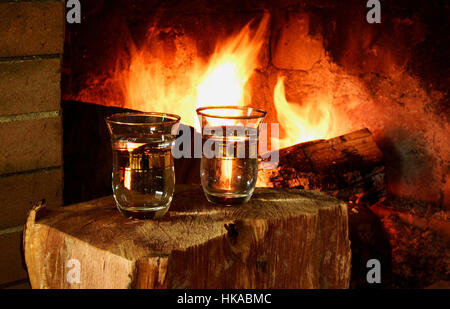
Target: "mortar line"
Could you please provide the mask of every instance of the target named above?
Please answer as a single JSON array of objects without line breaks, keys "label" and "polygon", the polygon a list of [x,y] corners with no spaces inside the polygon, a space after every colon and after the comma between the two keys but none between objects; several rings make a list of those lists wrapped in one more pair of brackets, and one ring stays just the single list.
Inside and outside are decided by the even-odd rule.
[{"label": "mortar line", "polygon": [[63,0],[0,0],[0,3],[25,3],[42,2],[66,2]]},{"label": "mortar line", "polygon": [[[0,57],[0,62],[23,61],[49,59],[60,59],[62,55],[63,54],[42,54],[40,55],[20,56]],[[0,4],[1,2],[1,0],[0,0]]]},{"label": "mortar line", "polygon": [[55,118],[60,116],[61,115],[61,111],[59,110],[55,110],[57,111],[52,111],[38,112],[21,114],[11,115],[6,115],[0,116],[0,124],[4,123],[8,123],[17,121],[32,120],[51,118]]},{"label": "mortar line", "polygon": [[22,231],[24,227],[24,225],[20,225],[18,226],[2,229],[0,231],[0,236],[2,235],[14,233],[20,231]]},{"label": "mortar line", "polygon": [[23,175],[36,173],[41,172],[51,171],[59,169],[63,167],[62,165],[57,165],[59,166],[54,166],[50,167],[35,169],[25,171],[13,172],[10,173],[0,174],[0,179],[13,176]]}]

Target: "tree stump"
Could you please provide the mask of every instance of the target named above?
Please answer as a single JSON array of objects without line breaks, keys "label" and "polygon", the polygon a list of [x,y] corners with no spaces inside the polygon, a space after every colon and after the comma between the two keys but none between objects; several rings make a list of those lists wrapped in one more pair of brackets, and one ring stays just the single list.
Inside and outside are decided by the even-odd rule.
[{"label": "tree stump", "polygon": [[33,288],[349,288],[351,257],[348,227],[347,209],[345,203],[318,192],[293,189],[257,188],[251,200],[246,204],[229,207],[211,204],[206,201],[200,186],[177,185],[174,200],[168,213],[162,219],[142,221],[127,219],[118,213],[112,196],[56,209],[46,209],[44,204],[37,204],[29,214],[24,232],[24,251],[30,281]]}]

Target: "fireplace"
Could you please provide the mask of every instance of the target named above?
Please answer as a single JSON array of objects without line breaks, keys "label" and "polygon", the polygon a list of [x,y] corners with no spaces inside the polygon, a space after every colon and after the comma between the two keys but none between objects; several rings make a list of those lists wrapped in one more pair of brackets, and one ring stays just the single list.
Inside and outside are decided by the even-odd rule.
[{"label": "fireplace", "polygon": [[[63,197],[65,205],[89,200],[111,194],[110,177],[111,155],[104,117],[119,111],[153,111],[179,114],[183,124],[198,130],[194,108],[209,105],[249,105],[267,110],[266,123],[280,123],[278,145],[282,169],[276,175],[285,175],[289,168],[299,171],[295,161],[312,160],[298,157],[315,145],[336,145],[347,151],[347,140],[358,139],[362,145],[375,145],[368,153],[370,163],[358,164],[358,156],[345,158],[346,169],[325,169],[325,175],[360,175],[362,180],[352,194],[338,196],[348,204],[352,247],[352,287],[417,288],[445,286],[450,270],[449,253],[450,227],[448,219],[450,208],[450,113],[448,66],[448,5],[440,1],[411,1],[381,2],[381,23],[369,23],[367,1],[352,0],[341,3],[326,0],[284,1],[140,1],[109,1],[95,0],[82,2],[81,23],[66,24],[61,76],[63,142],[56,147],[62,147],[64,179]],[[199,183],[197,159],[182,159],[175,162],[176,183]],[[309,187],[296,176],[280,183],[271,175],[259,181],[258,186],[315,188],[331,194],[324,186]],[[383,283],[373,285],[366,282],[367,261],[374,258],[382,261]],[[46,172],[55,172],[55,167],[45,165]],[[58,50],[43,58],[51,61]],[[8,115],[25,113],[7,111]],[[9,61],[9,55],[0,55]]]}]

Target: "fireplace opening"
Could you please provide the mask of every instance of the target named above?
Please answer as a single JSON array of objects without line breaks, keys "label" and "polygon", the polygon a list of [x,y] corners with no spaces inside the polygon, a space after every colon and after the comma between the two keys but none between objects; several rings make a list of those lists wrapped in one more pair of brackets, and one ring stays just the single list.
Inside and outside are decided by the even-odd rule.
[{"label": "fireplace opening", "polygon": [[[40,61],[61,59],[61,112],[62,134],[61,143],[63,180],[59,184],[59,204],[68,205],[111,195],[111,154],[110,139],[104,118],[114,113],[136,111],[180,114],[182,125],[189,127],[193,140],[199,129],[196,107],[229,105],[252,106],[267,111],[265,123],[279,123],[279,135],[271,139],[269,152],[279,151],[278,166],[259,172],[257,187],[290,188],[317,190],[340,199],[347,204],[352,257],[350,288],[410,288],[447,287],[450,273],[450,133],[448,5],[442,1],[381,1],[381,23],[370,22],[366,1],[352,0],[341,3],[329,0],[279,1],[263,0],[191,1],[91,0],[82,2],[81,23],[66,23],[60,51],[50,50]],[[195,158],[175,159],[176,184],[199,184],[200,160]],[[374,285],[367,280],[368,260],[378,259],[382,266],[382,282]],[[8,170],[8,163],[2,163],[0,181],[22,171]],[[5,63],[5,76],[11,72],[6,66],[13,56],[0,52],[0,69]],[[55,166],[48,164],[42,167],[46,173],[55,172]],[[0,125],[12,122],[0,113]],[[34,51],[19,56],[28,62]],[[47,1],[30,1],[38,6]],[[6,111],[5,115],[24,114]],[[0,94],[7,91],[0,85]]]},{"label": "fireplace opening", "polygon": [[[262,173],[257,186],[296,187],[326,191],[348,201],[353,255],[352,287],[368,286],[363,275],[366,271],[365,261],[372,255],[377,255],[385,267],[384,286],[423,287],[443,279],[449,270],[448,251],[438,248],[444,243],[448,244],[449,176],[450,167],[447,60],[445,56],[445,13],[449,9],[439,2],[410,2],[382,3],[382,23],[368,23],[366,17],[368,10],[362,1],[347,1],[345,5],[327,1],[295,1],[291,2],[229,1],[218,3],[168,1],[158,6],[135,0],[128,4],[94,1],[86,6],[82,24],[67,26],[63,69],[63,106],[84,105],[99,111],[116,107],[144,111],[172,112],[181,115],[183,124],[196,128],[195,108],[210,105],[250,105],[268,110],[267,123],[280,123],[278,146],[281,150],[279,170]],[[341,136],[352,141],[351,133],[368,128],[367,136],[354,137],[362,144],[356,146],[347,141],[336,140],[315,148],[342,147],[342,152],[332,160],[341,161],[334,167],[313,163],[313,173],[324,175],[318,178],[311,177],[307,168],[298,166],[305,160],[316,160],[313,147],[298,146],[311,141],[328,140]],[[198,169],[199,162],[177,162],[177,183],[199,183],[199,178],[188,176]],[[372,141],[382,153],[363,148]],[[65,182],[65,198],[75,191]],[[83,146],[97,155],[100,147]],[[77,202],[98,196],[93,191]],[[84,116],[68,111],[69,119]],[[95,126],[104,127],[100,116]],[[109,187],[104,170],[104,188]],[[306,158],[298,154],[311,151]],[[71,178],[66,166],[65,177]],[[77,200],[69,198],[64,202],[69,203]],[[91,176],[84,183],[93,182]],[[337,188],[326,187],[338,183]],[[436,226],[430,220],[439,222]]]}]

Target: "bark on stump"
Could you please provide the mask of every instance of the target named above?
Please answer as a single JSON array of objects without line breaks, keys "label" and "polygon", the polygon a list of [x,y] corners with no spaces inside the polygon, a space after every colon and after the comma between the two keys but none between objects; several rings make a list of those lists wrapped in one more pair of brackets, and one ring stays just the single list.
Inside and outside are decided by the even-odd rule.
[{"label": "bark on stump", "polygon": [[[112,197],[107,197],[58,209],[49,210],[42,204],[36,205],[29,214],[24,232],[24,252],[32,288],[349,288],[351,256],[348,234],[348,217],[345,203],[318,192],[292,189],[257,188],[250,202],[239,206],[227,207],[210,204],[205,199],[201,187],[183,185],[176,188],[175,197],[169,212],[162,219],[145,221],[129,220],[119,214]],[[77,283],[77,261],[79,261],[79,283]]]}]

